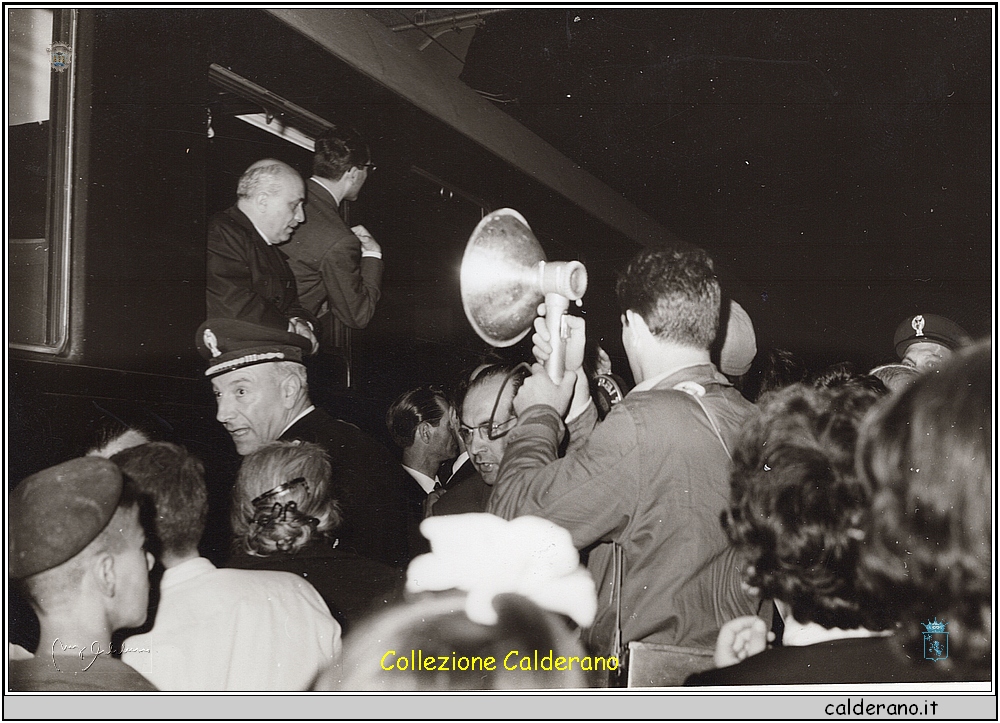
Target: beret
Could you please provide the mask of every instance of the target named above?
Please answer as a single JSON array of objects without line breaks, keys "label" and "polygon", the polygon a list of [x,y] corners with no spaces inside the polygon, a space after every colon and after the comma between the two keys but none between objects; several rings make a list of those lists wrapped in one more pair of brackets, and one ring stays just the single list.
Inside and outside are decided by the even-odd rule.
[{"label": "beret", "polygon": [[906,318],[898,325],[894,337],[894,346],[897,356],[901,359],[905,356],[906,350],[910,345],[920,342],[932,342],[940,344],[950,349],[955,350],[972,342],[971,337],[964,329],[954,322],[942,316],[931,314],[917,314]]},{"label": "beret", "polygon": [[204,375],[211,377],[245,367],[268,362],[290,361],[302,363],[303,352],[309,353],[312,347],[310,340],[303,336],[277,328],[234,319],[217,318],[207,320],[199,328],[196,334],[196,346],[203,357],[210,362]]},{"label": "beret", "polygon": [[757,352],[755,331],[751,319],[745,310],[736,301],[731,301],[729,317],[725,337],[721,351],[719,369],[725,374],[732,376],[740,376],[748,372]]},{"label": "beret", "polygon": [[53,568],[73,558],[98,536],[112,518],[121,498],[123,487],[122,473],[114,463],[99,457],[81,457],[46,469],[23,480],[9,496],[9,577],[21,579]]}]

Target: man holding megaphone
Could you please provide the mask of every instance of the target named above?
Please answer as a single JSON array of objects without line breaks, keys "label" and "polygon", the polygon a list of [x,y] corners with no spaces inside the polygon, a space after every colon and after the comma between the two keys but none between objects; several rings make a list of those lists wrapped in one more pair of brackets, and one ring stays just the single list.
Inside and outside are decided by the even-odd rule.
[{"label": "man holding megaphone", "polygon": [[[619,278],[617,292],[622,311],[622,339],[637,386],[599,423],[582,370],[586,326],[580,317],[565,316],[565,374],[558,385],[543,366],[552,353],[551,334],[541,317],[535,321],[534,352],[539,361],[513,401],[518,420],[510,434],[488,511],[508,519],[528,514],[547,518],[569,530],[579,550],[589,549],[589,567],[599,587],[599,609],[588,640],[594,653],[624,656],[624,650],[639,641],[712,650],[721,624],[737,616],[757,613],[759,601],[742,589],[737,563],[720,526],[719,515],[728,498],[729,452],[744,421],[756,411],[711,363],[709,349],[718,329],[721,291],[710,259],[704,251],[664,249],[642,251]],[[565,456],[558,458],[559,445],[567,431],[570,438]]]}]

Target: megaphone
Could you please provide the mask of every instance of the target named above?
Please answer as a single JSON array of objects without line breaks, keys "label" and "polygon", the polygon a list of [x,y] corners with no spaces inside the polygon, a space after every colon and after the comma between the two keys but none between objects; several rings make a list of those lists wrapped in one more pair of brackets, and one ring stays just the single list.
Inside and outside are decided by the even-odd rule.
[{"label": "megaphone", "polygon": [[570,301],[581,301],[587,287],[587,271],[580,261],[548,262],[540,245],[524,218],[515,210],[504,208],[490,213],[479,222],[469,239],[462,262],[460,279],[463,307],[471,325],[481,338],[493,347],[508,347],[520,341],[532,327],[539,303],[544,299],[546,306],[546,323],[554,351],[546,363],[546,370],[554,382],[560,382],[564,373],[566,329],[564,320]]}]

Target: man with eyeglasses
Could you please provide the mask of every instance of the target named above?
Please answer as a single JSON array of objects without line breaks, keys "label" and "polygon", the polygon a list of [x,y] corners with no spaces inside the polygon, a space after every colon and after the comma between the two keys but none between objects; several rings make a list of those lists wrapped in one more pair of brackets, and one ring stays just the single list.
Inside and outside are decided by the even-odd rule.
[{"label": "man with eyeglasses", "polygon": [[433,505],[430,514],[434,516],[472,512],[485,512],[507,443],[507,435],[517,421],[513,408],[514,397],[530,370],[525,363],[514,367],[498,364],[485,367],[479,371],[467,388],[460,407],[459,434],[476,472],[449,486],[446,492]]},{"label": "man with eyeglasses", "polygon": [[[538,363],[513,400],[518,421],[504,439],[504,454],[488,511],[508,519],[524,515],[542,516],[569,530],[578,549],[589,551],[588,565],[599,587],[599,608],[587,638],[592,650],[620,656],[631,641],[700,648],[711,654],[721,625],[733,617],[756,614],[759,601],[742,588],[739,565],[718,521],[729,495],[729,453],[743,424],[756,410],[711,363],[709,349],[719,326],[721,292],[710,258],[701,250],[643,250],[619,277],[617,292],[622,310],[622,340],[637,385],[599,423],[581,367],[584,354],[583,319],[566,316],[570,333],[565,356],[567,373],[556,386]],[[543,320],[536,323],[535,354],[541,363],[551,351]],[[566,455],[559,457],[560,443],[569,435]]]},{"label": "man with eyeglasses", "polygon": [[362,224],[347,228],[339,212],[341,201],[356,201],[370,173],[375,170],[368,146],[355,130],[347,127],[335,127],[326,131],[315,140],[313,175],[307,183],[307,221],[297,229],[293,238],[284,248],[297,281],[299,297],[303,306],[319,319],[321,327],[320,342],[321,351],[330,350],[333,340],[334,318],[349,328],[362,329],[370,322],[379,299],[383,267],[381,247]]}]

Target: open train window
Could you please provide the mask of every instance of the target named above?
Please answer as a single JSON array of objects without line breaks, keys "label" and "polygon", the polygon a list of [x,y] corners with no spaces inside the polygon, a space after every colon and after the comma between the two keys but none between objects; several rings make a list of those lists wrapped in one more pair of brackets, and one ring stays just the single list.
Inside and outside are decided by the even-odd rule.
[{"label": "open train window", "polygon": [[[210,209],[216,211],[227,205],[236,185],[236,179],[248,165],[262,157],[274,157],[302,170],[310,167],[315,138],[334,124],[228,69],[213,63],[209,69],[209,80],[216,90],[208,107],[208,125],[211,144],[209,167]],[[333,344],[336,350],[334,354],[342,363],[340,386],[351,386],[351,329],[334,318]],[[349,203],[345,201],[342,210],[345,220],[349,219]]]},{"label": "open train window", "polygon": [[14,348],[56,355],[66,350],[69,339],[70,247],[70,218],[73,120],[72,116],[75,73],[73,53],[76,37],[76,10],[8,9],[8,137],[7,182],[8,256],[8,313],[9,345]]}]

